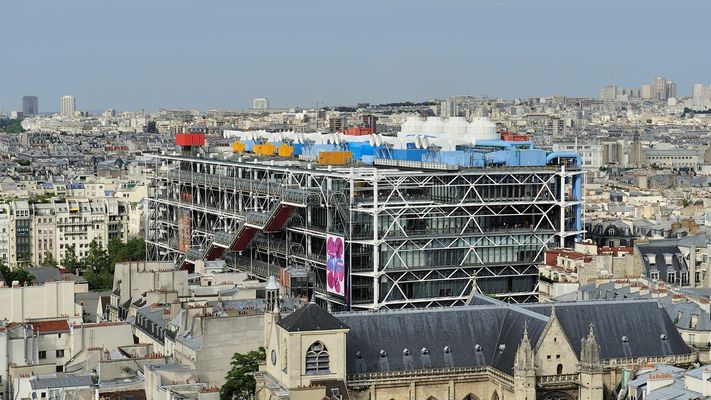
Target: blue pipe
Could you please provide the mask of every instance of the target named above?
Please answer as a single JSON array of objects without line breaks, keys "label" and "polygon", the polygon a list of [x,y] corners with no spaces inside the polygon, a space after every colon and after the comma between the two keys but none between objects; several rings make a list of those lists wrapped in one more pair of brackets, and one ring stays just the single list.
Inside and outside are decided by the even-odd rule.
[{"label": "blue pipe", "polygon": [[512,142],[505,141],[501,140],[477,140],[475,143],[475,147],[479,146],[502,147],[508,149],[513,149],[514,147],[512,143]]},{"label": "blue pipe", "polygon": [[[582,197],[582,175],[578,174],[578,175],[573,176],[573,196],[575,201],[580,201]],[[582,231],[582,209],[580,205],[575,205],[576,229],[578,231]],[[582,236],[579,232],[576,237],[577,241],[582,241]]]}]

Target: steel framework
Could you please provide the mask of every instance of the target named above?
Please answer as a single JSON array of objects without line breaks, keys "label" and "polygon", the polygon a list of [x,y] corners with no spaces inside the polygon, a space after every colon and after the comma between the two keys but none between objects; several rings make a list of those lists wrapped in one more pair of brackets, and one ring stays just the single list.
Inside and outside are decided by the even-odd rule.
[{"label": "steel framework", "polygon": [[[335,167],[295,160],[257,159],[217,159],[160,154],[150,188],[146,228],[147,250],[150,260],[174,261],[178,267],[188,268],[197,260],[224,258],[231,266],[245,270],[260,278],[296,270],[308,270],[317,298],[336,309],[367,309],[463,305],[471,291],[474,278],[480,291],[510,302],[528,302],[537,300],[538,264],[546,248],[569,246],[582,234],[580,188],[583,172],[560,165],[534,167],[507,167],[448,170],[405,169],[382,166]],[[347,290],[343,298],[325,290],[326,270],[325,241],[327,234],[343,235],[346,244]]]}]

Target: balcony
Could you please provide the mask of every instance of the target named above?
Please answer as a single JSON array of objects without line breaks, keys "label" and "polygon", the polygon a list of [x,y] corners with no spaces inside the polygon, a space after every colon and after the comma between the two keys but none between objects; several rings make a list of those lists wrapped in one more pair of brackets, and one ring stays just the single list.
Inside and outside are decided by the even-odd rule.
[{"label": "balcony", "polygon": [[557,375],[537,376],[536,381],[538,387],[547,388],[553,388],[576,387],[579,383],[579,374],[561,374]]}]

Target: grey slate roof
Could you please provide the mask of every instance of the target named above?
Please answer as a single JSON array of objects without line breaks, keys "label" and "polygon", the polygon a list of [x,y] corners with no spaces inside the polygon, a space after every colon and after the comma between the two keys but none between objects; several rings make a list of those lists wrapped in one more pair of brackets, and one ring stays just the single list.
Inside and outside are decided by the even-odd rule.
[{"label": "grey slate roof", "polygon": [[[335,317],[350,328],[348,335],[346,361],[348,374],[434,368],[491,366],[507,373],[512,374],[516,350],[521,342],[525,325],[534,347],[550,318],[551,305],[510,305],[482,296],[474,296],[469,306],[439,309],[385,311],[377,313],[361,312],[336,313]],[[597,337],[602,349],[601,358],[611,358],[687,354],[692,351],[686,346],[668,315],[654,300],[585,302],[556,305],[556,314],[575,352],[579,354],[582,338],[587,335],[590,322],[594,324]],[[283,319],[289,327],[296,326],[297,312]],[[310,305],[308,314],[315,313],[314,307],[328,315],[315,305]],[[628,336],[628,342],[623,343],[622,336]],[[313,324],[309,318],[304,324]],[[662,334],[666,335],[666,340],[660,339]]]},{"label": "grey slate roof", "polygon": [[[339,319],[351,328],[347,340],[347,370],[351,373],[377,372],[382,370],[381,364],[387,359],[389,371],[430,368],[446,368],[444,347],[448,346],[451,350],[450,354],[456,366],[461,367],[484,365],[490,365],[497,354],[499,332],[503,326],[506,314],[495,308],[487,306],[473,306],[467,308],[468,313],[458,308],[420,310],[407,312],[388,311],[376,313],[338,315]],[[409,350],[412,361],[410,365],[406,365],[408,361],[404,353],[405,349]],[[477,344],[481,346],[480,355],[474,350]],[[515,353],[515,346],[507,350]],[[381,357],[381,350],[385,350],[385,357]],[[429,354],[422,354],[425,348]]]},{"label": "grey slate roof", "polygon": [[282,319],[278,324],[288,332],[305,331],[334,330],[337,329],[349,329],[344,323],[314,303],[309,303]]},{"label": "grey slate roof", "polygon": [[[653,298],[667,311],[670,318],[677,328],[689,330],[691,327],[691,315],[698,315],[695,331],[711,331],[711,316],[701,307],[697,304],[691,301],[685,301],[674,303],[671,296]],[[613,282],[602,284],[597,287],[593,284],[581,286],[578,292],[584,300],[638,299],[643,298],[652,299],[652,294],[641,295],[637,292],[631,292],[629,287],[625,286],[615,289]],[[699,288],[688,288],[680,291],[693,295],[704,297],[708,297],[707,293],[707,289]]]},{"label": "grey slate roof", "polygon": [[74,387],[91,387],[94,383],[91,376],[78,376],[64,375],[51,378],[44,378],[32,380],[30,382],[32,390],[34,390]]},{"label": "grey slate roof", "polygon": [[[690,350],[681,337],[669,316],[656,300],[630,300],[624,301],[560,303],[556,305],[556,315],[576,353],[580,353],[581,339],[587,335],[590,322],[594,324],[595,333],[601,348],[600,356],[604,359],[643,356],[666,356],[676,354],[688,354]],[[522,307],[550,316],[551,305],[525,305]],[[624,335],[629,339],[626,343],[621,340]],[[661,341],[661,334],[665,335],[666,339]]]},{"label": "grey slate roof", "polygon": [[33,283],[38,284],[43,284],[50,281],[57,281],[61,280],[61,276],[58,268],[54,267],[30,267],[32,268],[27,268],[27,272],[34,277]]},{"label": "grey slate roof", "polygon": [[[682,254],[680,247],[687,247],[691,246],[706,247],[706,242],[705,235],[700,234],[681,238],[657,240],[646,243],[638,243],[637,247],[646,276],[650,277],[650,271],[658,271],[660,280],[666,281],[667,277],[667,273],[672,271],[679,272],[683,271],[688,272],[686,264],[677,256]],[[665,254],[672,255],[670,264],[666,264]],[[653,263],[649,262],[652,260],[656,261]]]}]

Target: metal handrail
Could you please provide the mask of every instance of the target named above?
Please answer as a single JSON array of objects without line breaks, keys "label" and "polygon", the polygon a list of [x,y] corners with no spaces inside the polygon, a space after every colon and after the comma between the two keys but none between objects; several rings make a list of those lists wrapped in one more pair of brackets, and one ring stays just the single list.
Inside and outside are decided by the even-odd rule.
[{"label": "metal handrail", "polygon": [[166,173],[166,177],[176,180],[189,181],[196,183],[235,189],[251,193],[255,192],[263,194],[272,195],[280,197],[286,201],[306,205],[318,205],[321,201],[321,197],[317,189],[313,189],[290,187],[285,187],[280,184],[267,182],[257,181],[250,179],[232,177],[203,173],[195,173],[188,171],[173,170]]},{"label": "metal handrail", "polygon": [[248,211],[245,216],[245,224],[248,224],[257,226],[262,229],[267,223],[271,215],[266,213],[255,211]]}]

